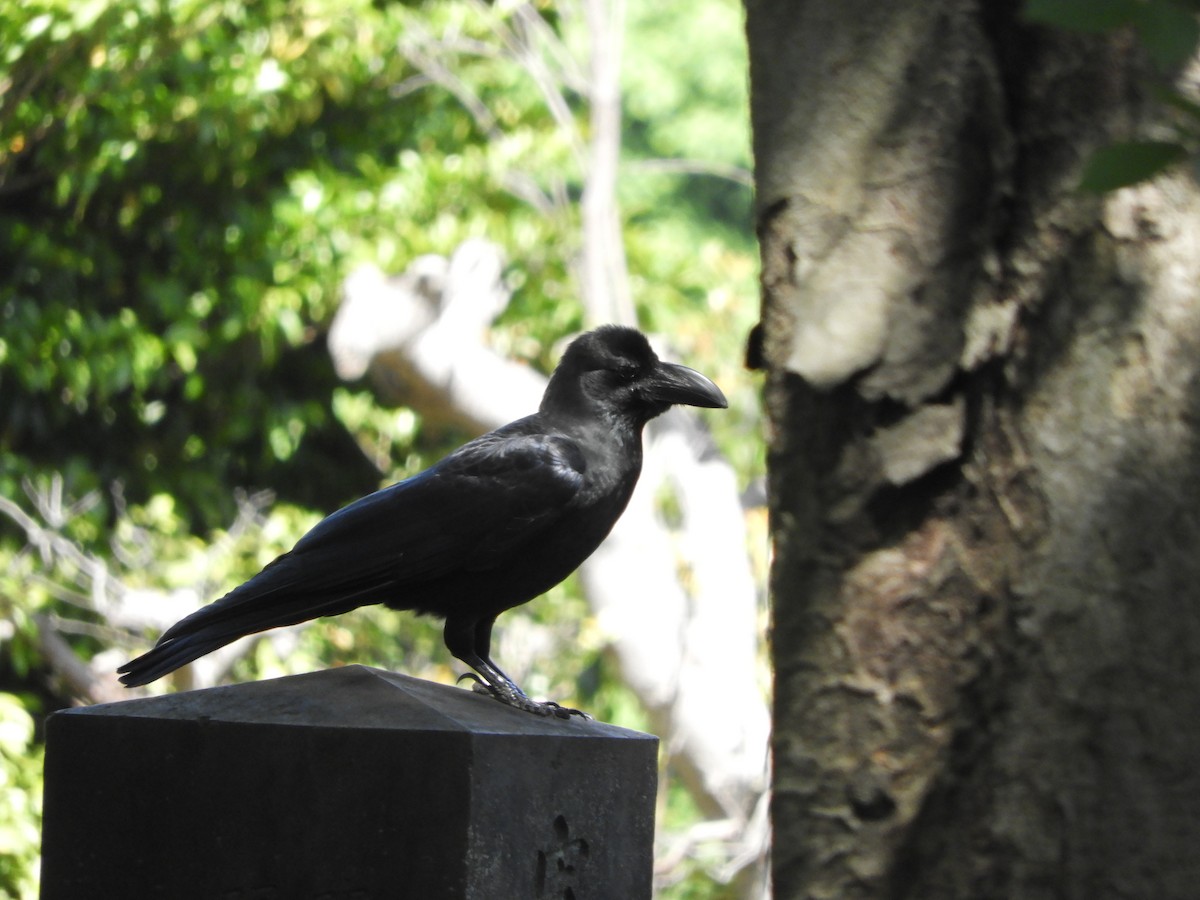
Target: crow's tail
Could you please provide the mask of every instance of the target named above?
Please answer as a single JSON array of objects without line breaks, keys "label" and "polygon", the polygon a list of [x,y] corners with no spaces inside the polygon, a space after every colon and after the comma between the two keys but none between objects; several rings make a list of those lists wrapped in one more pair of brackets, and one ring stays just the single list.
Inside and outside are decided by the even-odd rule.
[{"label": "crow's tail", "polygon": [[332,594],[305,590],[292,583],[283,590],[274,577],[281,567],[276,567],[286,556],[249,581],[218,600],[181,620],[163,634],[154,648],[117,669],[123,684],[130,687],[147,684],[243,636],[324,616],[341,614],[371,601],[372,590],[345,590]]},{"label": "crow's tail", "polygon": [[234,634],[228,637],[214,637],[203,632],[161,642],[148,652],[118,668],[121,683],[128,687],[145,685],[222,646],[242,635]]}]

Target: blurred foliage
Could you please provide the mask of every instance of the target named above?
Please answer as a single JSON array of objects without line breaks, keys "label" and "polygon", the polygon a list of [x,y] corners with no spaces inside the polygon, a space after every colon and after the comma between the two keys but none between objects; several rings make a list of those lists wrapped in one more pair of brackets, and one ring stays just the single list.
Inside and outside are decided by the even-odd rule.
[{"label": "blurred foliage", "polygon": [[[381,410],[365,386],[338,382],[323,343],[345,274],[363,261],[397,273],[424,252],[448,255],[467,237],[483,236],[505,247],[515,296],[492,337],[497,347],[544,370],[552,366],[561,340],[584,324],[571,273],[580,244],[577,200],[585,178],[570,136],[547,110],[544,89],[509,51],[517,5],[440,0],[417,4],[346,0],[25,0],[0,17],[0,254],[8,268],[0,287],[0,497],[33,511],[83,553],[78,559],[35,552],[9,518],[0,521],[0,893],[33,896],[40,796],[39,717],[72,699],[40,656],[34,617],[69,610],[80,626],[66,638],[81,657],[127,653],[129,638],[88,612],[89,559],[128,589],[215,599],[285,549],[320,516],[384,483],[415,472],[448,449],[411,410]],[[755,384],[741,369],[742,341],[756,313],[744,51],[737,0],[679,1],[631,8],[624,73],[627,100],[621,188],[632,288],[644,328],[670,335],[675,355],[714,376],[732,400],[729,413],[711,417],[716,439],[747,482],[762,468]],[[612,676],[602,641],[572,581],[498,628],[499,655],[533,693],[570,699],[606,718],[637,725],[636,703]],[[251,678],[358,660],[447,680],[454,677],[435,622],[365,610],[308,628],[285,661],[264,641],[236,674]],[[542,1],[537,8],[572,50],[587,42],[583,26]],[[586,136],[586,97],[564,63],[562,94],[579,134]],[[239,491],[271,491],[277,502],[238,526]],[[672,896],[721,897],[725,889],[693,877]],[[542,652],[560,640],[580,649],[562,658]],[[681,828],[692,811],[669,812]]]},{"label": "blurred foliage", "polygon": [[37,894],[36,869],[40,839],[40,825],[42,748],[34,739],[34,719],[26,707],[28,698],[0,692],[0,894],[10,897],[32,897]]},{"label": "blurred foliage", "polygon": [[1024,14],[1032,22],[1087,34],[1110,35],[1126,30],[1132,33],[1154,69],[1151,91],[1172,115],[1165,140],[1134,139],[1115,142],[1094,152],[1086,163],[1079,186],[1084,190],[1099,194],[1146,181],[1187,160],[1195,168],[1200,157],[1200,105],[1193,90],[1174,80],[1184,66],[1194,58],[1200,39],[1200,0],[1026,0]]}]

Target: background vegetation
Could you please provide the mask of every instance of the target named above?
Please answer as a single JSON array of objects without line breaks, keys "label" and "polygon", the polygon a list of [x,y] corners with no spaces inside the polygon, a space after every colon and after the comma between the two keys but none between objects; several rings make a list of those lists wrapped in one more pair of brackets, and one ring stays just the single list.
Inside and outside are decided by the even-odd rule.
[{"label": "background vegetation", "polygon": [[[0,893],[22,897],[36,893],[40,793],[40,725],[47,713],[78,700],[52,637],[81,659],[115,663],[151,642],[95,613],[95,593],[113,580],[154,597],[212,600],[266,563],[326,512],[433,461],[463,436],[426,430],[413,410],[380,409],[366,385],[338,382],[323,344],[345,274],[362,261],[396,273],[422,253],[448,254],[467,237],[485,237],[505,247],[514,299],[492,336],[496,347],[547,371],[560,340],[585,324],[572,269],[579,246],[580,163],[536,80],[504,54],[502,37],[523,5],[447,0],[412,5],[361,0],[174,1],[31,0],[0,16],[0,255],[8,270],[0,285],[0,625]],[[718,379],[732,399],[731,414],[713,419],[719,443],[750,485],[761,465],[753,386],[741,369],[742,341],[756,314],[741,13],[735,0],[674,1],[631,8],[627,31],[622,177],[619,189],[632,292],[643,328],[668,334],[681,356]],[[253,678],[356,660],[450,680],[453,674],[434,624],[367,610],[308,629],[285,662],[266,645],[236,674]],[[568,695],[610,720],[639,725],[636,703],[610,676],[578,593],[570,584],[515,618],[515,627],[569,637],[575,650],[538,661],[537,693]],[[692,857],[669,876],[671,897],[722,896]],[[537,11],[568,49],[583,40],[573,5],[541,3]],[[565,83],[569,117],[586,130],[586,83]],[[667,821],[680,828],[695,811],[678,791],[668,799]]]}]

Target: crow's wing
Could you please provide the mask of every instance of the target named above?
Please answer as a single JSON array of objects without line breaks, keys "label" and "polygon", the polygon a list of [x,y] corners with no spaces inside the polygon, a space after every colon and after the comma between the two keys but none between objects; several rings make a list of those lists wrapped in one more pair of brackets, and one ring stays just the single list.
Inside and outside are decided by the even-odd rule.
[{"label": "crow's wing", "polygon": [[506,563],[525,542],[535,540],[564,516],[583,487],[585,463],[576,443],[561,436],[499,432],[473,441],[425,472],[355,502],[325,519],[304,536],[290,553],[296,564],[280,582],[303,582],[311,588],[337,591],[338,587],[394,586],[432,581],[456,571],[485,571]]},{"label": "crow's wing", "polygon": [[585,463],[579,447],[567,437],[535,433],[531,417],[479,438],[419,475],[356,501],[318,523],[294,547],[249,581],[166,630],[153,651],[122,667],[127,685],[146,683],[243,635],[348,611],[364,604],[388,600],[395,608],[403,608],[405,586],[425,585],[461,571],[485,572],[503,565],[561,520],[583,488]]}]

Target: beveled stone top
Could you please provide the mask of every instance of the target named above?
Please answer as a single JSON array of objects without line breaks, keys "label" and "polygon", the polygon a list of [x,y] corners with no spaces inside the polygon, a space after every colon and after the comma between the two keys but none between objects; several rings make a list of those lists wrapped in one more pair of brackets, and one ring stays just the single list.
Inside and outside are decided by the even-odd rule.
[{"label": "beveled stone top", "polygon": [[538,716],[506,706],[463,687],[450,686],[366,666],[352,665],[310,673],[65,710],[66,715],[113,716],[239,723],[259,723],[305,727],[429,731],[456,731],[487,734],[549,735],[563,737],[658,740],[651,735],[595,721]]}]

